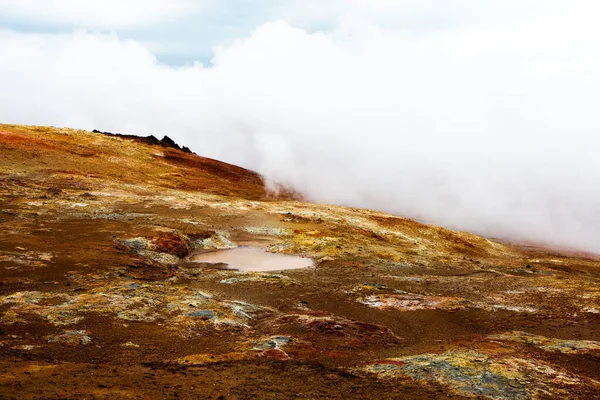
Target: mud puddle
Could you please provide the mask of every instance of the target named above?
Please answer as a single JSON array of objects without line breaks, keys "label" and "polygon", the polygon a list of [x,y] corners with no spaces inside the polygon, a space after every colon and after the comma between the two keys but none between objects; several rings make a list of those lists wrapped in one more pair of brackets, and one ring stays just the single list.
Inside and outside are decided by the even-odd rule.
[{"label": "mud puddle", "polygon": [[220,250],[197,254],[190,257],[190,261],[202,263],[222,263],[227,264],[227,268],[241,271],[254,272],[276,271],[305,268],[313,266],[313,259],[298,256],[270,253],[261,248],[255,247],[239,247],[234,249]]}]

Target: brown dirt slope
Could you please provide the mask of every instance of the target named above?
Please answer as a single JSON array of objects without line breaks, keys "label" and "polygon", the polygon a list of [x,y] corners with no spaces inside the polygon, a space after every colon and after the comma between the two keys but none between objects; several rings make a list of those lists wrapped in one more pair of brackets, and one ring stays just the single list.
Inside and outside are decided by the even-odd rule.
[{"label": "brown dirt slope", "polygon": [[[421,223],[376,211],[296,201],[289,196],[268,197],[259,174],[150,140],[57,128],[0,125],[0,398],[169,398],[284,399],[301,398],[414,399],[479,398],[502,399],[556,398],[595,399],[600,391],[600,261],[586,255],[515,245]],[[223,264],[195,263],[190,255],[244,245],[261,246],[267,251],[313,258],[314,268],[266,272],[246,272],[228,269]]]},{"label": "brown dirt slope", "polygon": [[0,125],[0,148],[3,156],[1,161],[3,171],[17,173],[25,171],[33,176],[44,176],[59,175],[67,180],[71,176],[83,176],[87,178],[112,180],[134,185],[139,184],[186,190],[192,190],[251,199],[260,199],[266,196],[261,177],[253,171],[172,148],[156,145],[146,145],[133,137],[120,137],[78,130],[8,125]]}]

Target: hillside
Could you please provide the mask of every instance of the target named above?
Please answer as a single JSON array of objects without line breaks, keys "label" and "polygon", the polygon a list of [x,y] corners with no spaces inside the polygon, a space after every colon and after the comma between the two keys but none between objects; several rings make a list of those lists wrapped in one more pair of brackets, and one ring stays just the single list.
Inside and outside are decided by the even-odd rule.
[{"label": "hillside", "polygon": [[[442,399],[480,396],[501,399],[550,398],[598,398],[600,384],[600,262],[594,258],[547,249],[523,247],[429,225],[372,210],[301,202],[289,193],[274,198],[265,191],[261,177],[252,171],[193,154],[163,141],[67,129],[0,124],[0,398],[313,398]],[[226,269],[224,265],[192,261],[194,254],[240,246],[263,247],[269,252],[313,258],[315,267],[269,272],[248,272]]]}]

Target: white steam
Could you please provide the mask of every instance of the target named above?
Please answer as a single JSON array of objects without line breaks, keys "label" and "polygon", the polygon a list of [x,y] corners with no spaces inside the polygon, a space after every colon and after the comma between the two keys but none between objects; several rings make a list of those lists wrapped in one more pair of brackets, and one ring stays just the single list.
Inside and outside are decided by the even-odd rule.
[{"label": "white steam", "polygon": [[600,31],[595,19],[584,11],[575,18],[547,18],[507,25],[495,24],[466,28],[452,27],[426,34],[382,28],[350,18],[333,31],[310,33],[281,22],[263,24],[252,35],[216,49],[212,66],[169,67],[161,64],[140,43],[81,31],[67,35],[39,36],[0,31],[0,122],[67,126],[140,134],[168,135],[198,153],[260,171],[270,179],[289,184],[316,201],[368,207],[491,236],[533,241],[600,252],[600,112]]}]

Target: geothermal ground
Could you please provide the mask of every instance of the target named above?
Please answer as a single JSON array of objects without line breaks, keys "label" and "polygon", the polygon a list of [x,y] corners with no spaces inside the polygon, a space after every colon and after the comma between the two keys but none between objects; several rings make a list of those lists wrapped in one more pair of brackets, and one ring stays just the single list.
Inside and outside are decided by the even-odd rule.
[{"label": "geothermal ground", "polygon": [[[170,141],[62,129],[0,125],[0,398],[157,398],[286,399],[290,398],[433,399],[460,398],[523,399],[536,398],[600,399],[600,262],[588,256],[515,245],[424,224],[375,211],[295,201],[292,193],[269,197],[258,174],[180,150]],[[313,267],[277,271],[249,272],[228,269],[226,264],[206,262],[205,252],[240,247],[313,259]]]}]

